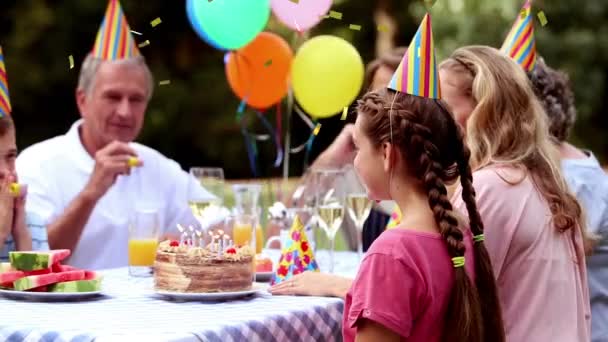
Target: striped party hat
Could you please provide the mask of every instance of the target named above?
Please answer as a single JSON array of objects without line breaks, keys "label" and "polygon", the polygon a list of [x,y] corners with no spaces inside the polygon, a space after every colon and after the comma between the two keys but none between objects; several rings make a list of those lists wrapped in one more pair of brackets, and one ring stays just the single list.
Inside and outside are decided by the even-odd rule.
[{"label": "striped party hat", "polygon": [[431,16],[427,13],[423,19],[419,28],[409,46],[399,66],[395,72],[387,88],[397,91],[426,98],[437,99],[441,98],[441,94],[434,50],[434,44],[431,25]]},{"label": "striped party hat", "polygon": [[501,48],[501,51],[509,56],[524,68],[525,71],[530,72],[533,70],[536,64],[537,57],[533,23],[533,17],[531,11],[531,1],[527,0],[521,10],[519,15]]},{"label": "striped party hat", "polygon": [[117,0],[110,0],[107,9],[96,38],[92,53],[94,57],[106,60],[115,60],[129,58],[139,56],[140,53],[131,34],[129,25],[125,17],[119,1]]},{"label": "striped party hat", "polygon": [[0,117],[9,116],[11,112],[11,108],[6,71],[3,54],[2,52],[2,48],[0,45]]}]

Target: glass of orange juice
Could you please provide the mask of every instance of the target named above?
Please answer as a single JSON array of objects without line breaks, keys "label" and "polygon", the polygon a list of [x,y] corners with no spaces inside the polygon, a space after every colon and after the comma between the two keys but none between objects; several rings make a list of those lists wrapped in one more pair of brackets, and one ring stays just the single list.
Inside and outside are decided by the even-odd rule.
[{"label": "glass of orange juice", "polygon": [[[237,218],[237,219],[233,227],[233,240],[236,245],[243,245],[248,244],[252,242],[252,235],[253,231],[251,222],[248,222],[241,217],[241,219]],[[261,225],[257,224],[255,232],[255,245],[256,253],[258,254],[262,252],[264,242],[263,231]]]},{"label": "glass of orange juice", "polygon": [[151,209],[137,209],[134,213],[130,221],[129,228],[128,254],[129,270],[130,275],[136,277],[144,277],[152,275],[153,268],[158,243],[159,227],[159,222],[158,211]]}]

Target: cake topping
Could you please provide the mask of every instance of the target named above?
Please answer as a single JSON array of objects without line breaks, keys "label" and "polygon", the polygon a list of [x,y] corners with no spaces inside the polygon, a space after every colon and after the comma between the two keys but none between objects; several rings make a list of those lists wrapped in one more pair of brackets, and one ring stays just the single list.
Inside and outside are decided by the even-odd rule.
[{"label": "cake topping", "polygon": [[231,254],[236,254],[236,249],[232,247],[230,249],[229,247],[226,251],[226,253]]},{"label": "cake topping", "polygon": [[172,247],[176,247],[179,246],[179,242],[174,240],[171,240],[169,245]]}]

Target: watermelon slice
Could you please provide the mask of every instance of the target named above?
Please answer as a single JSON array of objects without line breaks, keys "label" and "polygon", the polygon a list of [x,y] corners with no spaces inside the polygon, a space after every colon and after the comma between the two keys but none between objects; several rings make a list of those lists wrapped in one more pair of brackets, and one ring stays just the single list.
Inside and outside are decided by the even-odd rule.
[{"label": "watermelon slice", "polygon": [[38,287],[57,283],[62,282],[80,280],[84,280],[85,272],[82,270],[78,270],[76,271],[70,271],[55,273],[50,273],[46,274],[38,275],[27,276],[16,280],[13,283],[14,288],[19,291],[23,291]]},{"label": "watermelon slice", "polygon": [[63,282],[57,283],[50,286],[48,290],[51,292],[74,293],[77,292],[88,292],[99,291],[101,286],[101,280],[99,277],[98,279],[82,280]]},{"label": "watermelon slice", "polygon": [[69,265],[62,265],[59,263],[57,263],[52,266],[52,268],[53,272],[58,273],[58,272],[62,272],[78,270],[77,268]]},{"label": "watermelon slice", "polygon": [[10,285],[11,288],[13,282],[18,279],[28,276],[35,275],[47,274],[51,273],[51,269],[42,269],[44,270],[28,271],[10,271],[2,273],[0,273],[0,284],[12,283]]},{"label": "watermelon slice", "polygon": [[28,292],[48,292],[48,287],[46,286],[40,286],[42,287],[38,287],[28,290]]},{"label": "watermelon slice", "polygon": [[11,265],[14,269],[25,271],[30,271],[44,269],[48,269],[52,267],[52,265],[66,258],[70,255],[70,250],[64,249],[54,250],[46,252],[26,251],[17,251],[9,252],[9,257]]},{"label": "watermelon slice", "polygon": [[14,271],[14,270],[9,262],[1,262],[0,265],[0,273],[2,273],[10,271]]}]

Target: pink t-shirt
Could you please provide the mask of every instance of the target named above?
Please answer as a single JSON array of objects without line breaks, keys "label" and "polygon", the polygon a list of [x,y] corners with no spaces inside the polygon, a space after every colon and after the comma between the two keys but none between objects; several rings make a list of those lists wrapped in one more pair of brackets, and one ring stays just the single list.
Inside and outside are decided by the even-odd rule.
[{"label": "pink t-shirt", "polygon": [[[432,342],[439,341],[443,332],[444,320],[454,280],[454,269],[444,241],[440,234],[397,228],[386,231],[374,241],[363,260],[356,278],[346,297],[343,322],[343,335],[346,342],[355,340],[357,326],[363,318],[375,321],[410,341]],[[474,280],[474,258],[471,247],[471,235],[468,229],[465,233],[465,269]]]},{"label": "pink t-shirt", "polygon": [[[485,226],[485,243],[490,256],[497,282],[507,337],[507,341],[541,341],[562,342],[590,341],[590,308],[581,231],[559,233],[552,223],[552,216],[547,203],[528,176],[515,186],[507,183],[504,179],[512,183],[522,178],[523,171],[503,166],[491,166],[475,172],[473,176],[479,211]],[[461,188],[454,193],[453,204],[466,215],[466,208],[461,198]]]}]

